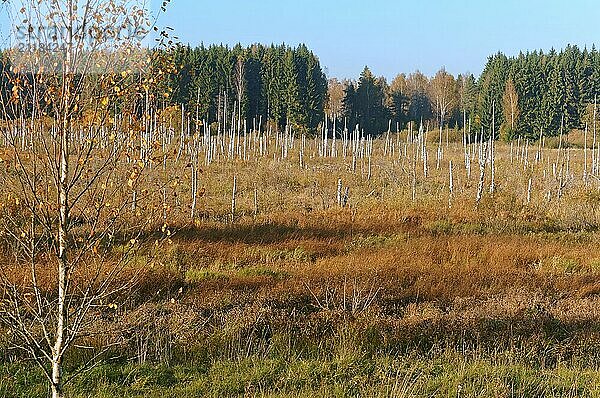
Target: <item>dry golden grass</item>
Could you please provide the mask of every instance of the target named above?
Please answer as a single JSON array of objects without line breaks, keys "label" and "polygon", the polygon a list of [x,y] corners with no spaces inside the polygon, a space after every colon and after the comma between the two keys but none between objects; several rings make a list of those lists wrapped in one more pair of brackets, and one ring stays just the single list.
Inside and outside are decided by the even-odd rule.
[{"label": "dry golden grass", "polygon": [[[221,161],[206,167],[200,180],[207,193],[200,199],[200,217],[195,223],[186,218],[185,192],[188,178],[183,173],[179,187],[179,204],[173,202],[169,219],[175,233],[162,263],[176,268],[186,283],[188,296],[201,301],[223,293],[228,289],[265,289],[264,296],[270,298],[289,291],[307,293],[306,285],[319,281],[325,285],[359,277],[371,279],[380,292],[377,299],[407,303],[413,301],[436,301],[448,303],[458,298],[484,298],[515,290],[555,297],[562,295],[583,296],[594,294],[599,273],[597,190],[598,181],[590,179],[586,186],[583,181],[583,150],[570,150],[561,154],[561,159],[569,159],[569,181],[559,200],[552,166],[558,152],[544,147],[541,162],[535,162],[536,143],[529,144],[527,163],[517,158],[525,151],[513,145],[512,164],[509,144],[497,143],[495,194],[489,194],[489,168],[483,201],[477,206],[474,201],[479,171],[474,158],[470,179],[466,174],[460,140],[450,140],[439,169],[435,165],[435,144],[429,144],[429,176],[425,178],[418,166],[416,200],[412,200],[410,161],[405,155],[384,155],[382,140],[375,142],[371,179],[367,179],[368,159],[359,159],[356,172],[352,171],[350,158],[319,158],[315,147],[311,157],[306,153],[306,167],[300,168],[297,163],[297,152],[291,151],[288,159],[267,156],[246,161]],[[349,207],[338,208],[335,199],[338,177],[350,188]],[[233,225],[226,222],[230,210],[233,174],[238,180],[237,217]],[[451,158],[454,164],[454,197],[449,208],[448,163]],[[526,203],[528,177],[533,179],[531,203]],[[254,215],[254,192],[258,197],[258,214]]]},{"label": "dry golden grass", "polygon": [[[124,340],[134,345],[136,330],[143,330],[147,340],[159,339],[155,354],[162,359],[162,343],[192,347],[196,342],[219,338],[221,332],[252,345],[282,331],[311,342],[336,333],[337,325],[354,325],[358,336],[375,335],[372,349],[417,346],[426,349],[438,344],[478,343],[491,349],[519,342],[534,345],[539,341],[559,341],[561,349],[575,353],[584,341],[598,338],[596,325],[600,322],[600,243],[599,182],[596,178],[583,179],[584,162],[582,149],[571,149],[560,154],[565,179],[552,171],[559,153],[544,147],[541,161],[535,162],[536,143],[529,144],[527,161],[518,158],[524,149],[497,142],[495,192],[489,193],[490,177],[488,167],[482,202],[475,204],[480,169],[474,157],[470,178],[466,172],[460,136],[450,140],[438,170],[435,163],[436,144],[429,142],[429,175],[425,178],[421,162],[417,160],[415,194],[413,200],[413,162],[414,144],[404,144],[405,136],[401,138],[401,151],[384,154],[384,139],[375,141],[369,179],[368,158],[359,158],[354,172],[351,157],[321,158],[313,145],[306,150],[304,167],[299,167],[297,146],[285,160],[272,147],[269,155],[248,160],[221,160],[204,167],[200,182],[205,193],[199,200],[196,219],[190,219],[190,184],[186,158],[169,164],[169,174],[179,182],[168,185],[165,207],[170,236],[157,247],[154,243],[163,220],[155,220],[122,275],[121,281],[137,274],[137,285],[126,292],[127,303],[119,308],[100,308],[101,329],[124,335]],[[154,194],[131,219],[136,221],[163,209],[162,194]],[[348,205],[342,208],[335,203],[338,178],[350,191]],[[235,221],[230,222],[231,194],[234,174],[238,191]],[[150,186],[165,177],[157,166],[145,178]],[[454,196],[449,196],[449,160],[454,164]],[[531,201],[527,203],[528,178],[532,179]],[[559,183],[565,183],[558,198]],[[588,152],[588,171],[592,162]],[[224,347],[214,343],[215,351]]]}]

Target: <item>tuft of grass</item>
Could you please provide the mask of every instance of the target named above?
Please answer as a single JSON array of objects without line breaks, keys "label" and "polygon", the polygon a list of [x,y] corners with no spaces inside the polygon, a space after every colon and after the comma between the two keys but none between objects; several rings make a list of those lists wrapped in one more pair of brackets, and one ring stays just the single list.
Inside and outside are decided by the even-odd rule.
[{"label": "tuft of grass", "polygon": [[230,276],[227,274],[222,272],[205,269],[200,269],[190,268],[185,272],[185,276],[184,278],[186,283],[191,284],[196,283],[201,281],[212,280],[227,280]]},{"label": "tuft of grass", "polygon": [[260,250],[261,260],[267,263],[285,262],[308,263],[313,263],[316,259],[316,255],[302,247],[299,246],[292,249],[284,249]]},{"label": "tuft of grass", "polygon": [[587,270],[580,262],[574,259],[570,258],[566,258],[558,256],[553,256],[540,264],[539,266],[542,270],[559,274],[566,274],[566,275],[579,273],[583,272]]}]

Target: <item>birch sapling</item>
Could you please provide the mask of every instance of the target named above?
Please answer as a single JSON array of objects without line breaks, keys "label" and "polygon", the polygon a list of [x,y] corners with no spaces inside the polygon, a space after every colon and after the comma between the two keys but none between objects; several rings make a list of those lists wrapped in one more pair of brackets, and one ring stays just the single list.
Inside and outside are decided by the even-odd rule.
[{"label": "birch sapling", "polygon": [[237,187],[237,176],[235,175],[234,174],[232,191],[231,204],[231,223],[233,224],[235,220],[236,211],[236,207]]}]

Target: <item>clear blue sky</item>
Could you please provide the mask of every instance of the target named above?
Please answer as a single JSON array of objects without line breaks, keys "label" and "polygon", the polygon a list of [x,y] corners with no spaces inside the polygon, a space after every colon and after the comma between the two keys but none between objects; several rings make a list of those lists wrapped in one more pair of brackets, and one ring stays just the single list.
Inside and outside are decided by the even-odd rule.
[{"label": "clear blue sky", "polygon": [[[286,43],[293,46],[303,42],[318,55],[329,77],[356,78],[367,64],[376,75],[382,75],[390,79],[400,72],[411,72],[418,69],[431,76],[442,66],[454,74],[469,72],[479,75],[488,56],[499,51],[512,55],[528,50],[562,48],[568,43],[590,47],[595,43],[600,48],[600,3],[596,0],[347,0],[172,0],[166,13],[160,17],[159,25],[173,26],[182,43],[195,45],[200,43],[213,44]],[[0,6],[0,46],[5,45],[4,31],[7,26],[5,6]],[[154,9],[163,0],[149,0]]]},{"label": "clear blue sky", "polygon": [[174,27],[182,43],[197,44],[219,44],[284,43],[292,45],[304,42],[317,54],[330,77],[357,77],[366,64],[375,74],[393,78],[398,72],[410,72],[418,69],[431,76],[442,66],[454,74],[468,71],[479,75],[488,56],[498,51],[511,55],[523,50],[562,48],[568,43],[590,47],[595,43],[600,47],[600,3],[593,0],[394,0],[220,0],[214,1],[192,0],[172,0],[167,13],[161,17],[160,24]]}]

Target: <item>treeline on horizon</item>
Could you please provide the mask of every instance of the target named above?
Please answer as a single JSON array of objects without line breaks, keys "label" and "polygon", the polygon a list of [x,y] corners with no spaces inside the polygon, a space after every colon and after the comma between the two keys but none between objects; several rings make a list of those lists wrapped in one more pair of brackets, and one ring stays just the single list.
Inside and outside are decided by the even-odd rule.
[{"label": "treeline on horizon", "polygon": [[249,126],[254,126],[258,123],[270,121],[280,129],[290,126],[295,129],[314,131],[323,120],[328,87],[327,80],[317,57],[303,43],[294,48],[284,44],[267,46],[255,44],[245,48],[238,44],[232,48],[221,45],[201,46],[193,48],[189,46],[178,46],[174,51],[175,64],[179,71],[170,78],[171,103],[184,104],[192,114],[197,113],[201,119],[225,126],[229,124],[244,121]]},{"label": "treeline on horizon", "polygon": [[[284,44],[267,46],[259,44],[243,47],[239,44],[231,48],[224,45],[199,46],[195,47],[179,45],[169,50],[152,50],[154,58],[170,58],[172,66],[168,77],[149,89],[158,100],[153,104],[160,109],[183,106],[191,126],[199,126],[201,121],[215,124],[215,130],[224,131],[231,128],[243,128],[245,124],[249,128],[260,123],[264,126],[269,122],[280,130],[288,126],[296,130],[315,131],[323,120],[328,87],[325,74],[316,55],[303,44],[293,47]],[[0,107],[3,118],[29,117],[30,102],[37,98],[31,90],[34,86],[32,76],[13,72],[8,54],[0,52],[0,96],[3,104],[14,103],[15,93],[19,93],[19,106]],[[143,93],[137,98],[117,98],[110,108],[114,113],[126,109],[133,109],[132,114],[142,113],[145,107]],[[41,107],[51,113],[52,107],[45,103]],[[135,71],[128,79],[137,80]],[[157,57],[156,53],[162,53],[167,57]],[[15,81],[20,82],[16,91]]]},{"label": "treeline on horizon", "polygon": [[359,125],[367,132],[380,133],[390,129],[403,128],[410,122],[423,123],[430,127],[447,126],[461,128],[466,125],[472,129],[482,129],[487,136],[493,128],[496,138],[512,139],[519,136],[531,138],[554,135],[574,129],[580,129],[594,125],[595,105],[600,85],[600,53],[594,48],[581,50],[576,46],[568,46],[560,52],[553,50],[546,53],[539,51],[523,53],[511,58],[499,52],[489,58],[481,76],[477,79],[471,74],[462,74],[455,77],[441,68],[432,79],[417,71],[408,75],[400,73],[389,85],[384,77],[376,78],[367,66],[357,81],[330,79],[327,109],[329,114],[341,119],[351,126]]},{"label": "treeline on horizon", "polygon": [[[168,92],[157,106],[163,108],[184,107],[190,120],[205,121],[224,131],[228,128],[250,128],[269,123],[280,130],[288,126],[295,131],[318,132],[326,116],[332,127],[336,120],[338,130],[358,126],[368,134],[379,135],[386,131],[406,128],[409,122],[417,126],[422,123],[427,127],[469,128],[473,131],[483,130],[486,135],[493,130],[496,138],[510,139],[518,136],[537,138],[542,134],[548,136],[594,125],[595,104],[600,86],[600,54],[594,47],[590,50],[569,46],[560,51],[534,51],[511,57],[498,53],[490,57],[480,77],[469,74],[452,75],[442,68],[431,78],[418,71],[408,74],[401,73],[390,83],[383,77],[376,77],[367,66],[357,80],[327,79],[317,56],[304,43],[292,48],[284,44],[267,46],[258,44],[243,47],[239,44],[233,47],[218,45],[192,47],[180,45],[170,51],[174,66],[166,84],[154,89]],[[6,99],[11,96],[10,69],[3,60],[0,96]]]}]

